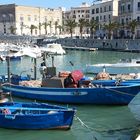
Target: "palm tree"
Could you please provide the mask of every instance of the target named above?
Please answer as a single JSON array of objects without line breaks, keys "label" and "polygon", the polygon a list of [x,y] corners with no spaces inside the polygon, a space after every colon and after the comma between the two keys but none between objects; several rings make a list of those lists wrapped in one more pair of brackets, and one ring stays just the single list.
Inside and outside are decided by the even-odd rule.
[{"label": "palm tree", "polygon": [[128,28],[130,28],[133,38],[134,40],[135,38],[135,30],[138,25],[139,24],[137,20],[135,19],[136,20],[132,20],[130,23],[129,21]]},{"label": "palm tree", "polygon": [[47,35],[47,28],[48,24],[49,23],[45,22],[41,25],[43,25],[45,30],[45,34]]},{"label": "palm tree", "polygon": [[39,27],[38,25],[39,31],[39,35],[41,35],[41,27],[42,25],[39,21]]},{"label": "palm tree", "polygon": [[9,26],[11,27],[9,29],[11,34],[15,34],[17,28],[13,26]]},{"label": "palm tree", "polygon": [[55,21],[55,34],[57,34],[58,22],[59,21]]},{"label": "palm tree", "polygon": [[80,35],[82,39],[83,29],[87,24],[87,21],[84,19],[79,19],[79,24],[78,25],[80,28]]},{"label": "palm tree", "polygon": [[109,24],[104,25],[104,27],[108,32],[108,37],[109,39],[113,39],[113,33],[114,29],[115,29],[119,26],[118,23],[114,22],[110,22]]},{"label": "palm tree", "polygon": [[50,34],[52,34],[52,21],[49,21],[48,25],[50,29]]},{"label": "palm tree", "polygon": [[92,19],[91,19],[89,23],[88,24],[88,25],[90,29],[90,37],[93,38],[94,36],[94,34],[98,26],[98,24],[96,20]]},{"label": "palm tree", "polygon": [[36,26],[31,24],[31,26],[29,27],[31,35],[33,34],[33,30],[38,28]]},{"label": "palm tree", "polygon": [[74,21],[76,20],[73,20],[69,19],[68,21],[67,19],[65,25],[66,27],[69,31],[71,35],[72,38],[73,30],[77,25],[78,24]]},{"label": "palm tree", "polygon": [[63,26],[59,25],[57,27],[59,30],[59,34],[61,34],[63,29]]}]

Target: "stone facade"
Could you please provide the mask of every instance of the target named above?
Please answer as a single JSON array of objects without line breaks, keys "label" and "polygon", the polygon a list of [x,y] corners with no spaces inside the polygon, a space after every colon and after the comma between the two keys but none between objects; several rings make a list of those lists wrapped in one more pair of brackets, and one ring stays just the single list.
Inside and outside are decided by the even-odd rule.
[{"label": "stone facade", "polygon": [[[12,4],[8,5],[1,5],[0,8],[1,17],[3,17],[0,20],[0,32],[3,33],[10,33],[10,29],[9,31],[10,26],[12,26],[16,29],[15,32],[16,34],[21,35],[25,34],[26,35],[43,35],[47,34],[51,35],[55,34],[59,34],[59,31],[58,26],[62,26],[62,10],[61,8],[55,9],[49,9],[38,7],[23,6]],[[31,34],[31,25],[35,25],[35,30],[34,28]],[[45,30],[44,25],[45,22],[47,25],[47,30]]]}]

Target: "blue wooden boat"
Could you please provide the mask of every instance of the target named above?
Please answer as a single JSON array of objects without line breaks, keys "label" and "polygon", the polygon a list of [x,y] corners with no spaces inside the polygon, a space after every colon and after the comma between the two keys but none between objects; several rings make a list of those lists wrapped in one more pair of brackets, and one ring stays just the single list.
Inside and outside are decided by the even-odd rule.
[{"label": "blue wooden boat", "polygon": [[70,108],[53,105],[51,105],[43,103],[25,103],[19,102],[21,103],[15,102],[7,102],[9,103],[4,103],[0,105],[0,127],[4,128],[19,129],[29,129],[33,130],[40,129],[63,129],[65,130],[70,129],[71,126],[73,122],[73,118],[76,110],[74,108]]},{"label": "blue wooden boat", "polygon": [[32,99],[37,100],[43,100],[55,102],[64,103],[84,104],[97,104],[116,105],[124,105],[129,103],[140,91],[140,84],[136,84],[121,86],[107,86],[101,87],[103,86],[95,87],[74,88],[63,88],[43,87],[29,87],[17,85],[4,84],[2,87],[3,91],[12,93],[12,95],[20,97]]},{"label": "blue wooden boat", "polygon": [[91,83],[96,85],[109,86],[123,86],[136,84],[140,84],[140,79],[133,79],[129,80],[92,80],[92,82]]}]

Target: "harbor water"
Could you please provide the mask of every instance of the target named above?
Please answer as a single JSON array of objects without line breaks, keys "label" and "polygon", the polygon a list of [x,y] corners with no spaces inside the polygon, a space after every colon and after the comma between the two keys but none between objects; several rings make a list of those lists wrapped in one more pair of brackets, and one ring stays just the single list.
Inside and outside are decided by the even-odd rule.
[{"label": "harbor water", "polygon": [[[140,107],[134,112],[132,108],[135,103],[140,104],[140,97],[137,95],[137,101],[133,100],[131,108],[127,106],[107,106],[85,105],[62,105],[71,107],[73,106],[77,108],[77,112],[72,127],[69,131],[49,130],[38,130],[34,131],[30,130],[28,131],[22,130],[18,130],[6,129],[0,128],[0,140],[5,140],[3,139],[10,140],[47,140],[45,139],[52,140],[109,140],[133,140],[133,138],[140,125],[140,120],[136,118],[135,112],[136,114],[140,111]],[[88,51],[68,51],[66,55],[54,56],[54,64],[57,68],[57,72],[62,71],[71,71],[77,69],[81,69],[84,73],[86,64],[109,63],[117,63],[120,59],[129,58],[139,58],[139,55],[136,53],[113,52],[107,51],[96,51],[92,52]],[[24,57],[21,61],[11,61],[10,65],[11,73],[16,74],[29,74],[33,76],[34,63],[32,59],[28,57]],[[0,62],[0,75],[7,73],[7,66],[6,62]],[[37,59],[37,78],[41,78],[39,71],[40,63],[42,62],[42,58]],[[17,98],[14,98],[15,101],[33,101],[31,100]],[[47,66],[51,66],[51,56],[47,58]],[[94,75],[90,75],[91,77]]]}]

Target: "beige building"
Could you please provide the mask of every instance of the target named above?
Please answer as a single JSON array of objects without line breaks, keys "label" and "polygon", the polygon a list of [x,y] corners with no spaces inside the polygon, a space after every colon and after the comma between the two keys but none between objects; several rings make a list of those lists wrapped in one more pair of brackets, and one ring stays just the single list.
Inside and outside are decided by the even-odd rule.
[{"label": "beige building", "polygon": [[[43,35],[47,34],[51,35],[55,34],[59,34],[60,32],[58,27],[62,26],[62,10],[61,8],[55,9],[49,9],[38,7],[22,6],[20,5],[11,4],[7,5],[0,5],[0,33],[3,34],[3,33],[8,34],[12,32],[12,28],[14,30],[16,34],[21,35],[25,34],[26,35]],[[31,28],[35,28],[32,30],[31,32]],[[45,24],[47,25],[45,29]]]},{"label": "beige building", "polygon": [[[87,21],[91,20],[90,19],[90,5],[86,4],[88,3],[83,2],[81,6],[77,7],[71,7],[71,16],[70,17],[78,23],[79,23],[80,18],[81,19],[85,19]],[[75,30],[74,34],[78,36],[80,35],[80,31],[78,25],[75,29]],[[83,35],[86,34],[87,34],[88,30],[89,29],[85,27],[83,30]]]}]

